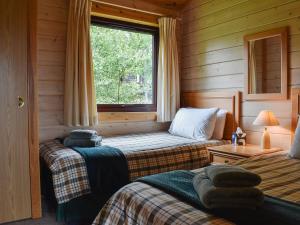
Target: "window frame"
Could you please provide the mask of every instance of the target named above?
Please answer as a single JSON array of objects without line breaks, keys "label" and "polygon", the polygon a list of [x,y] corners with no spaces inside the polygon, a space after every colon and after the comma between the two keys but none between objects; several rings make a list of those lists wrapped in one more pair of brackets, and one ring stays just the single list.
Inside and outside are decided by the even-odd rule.
[{"label": "window frame", "polygon": [[93,16],[91,18],[91,25],[96,26],[105,27],[109,28],[135,32],[151,34],[153,37],[152,52],[153,50],[152,62],[153,66],[152,71],[152,89],[153,93],[152,104],[97,104],[97,111],[100,112],[157,112],[157,82],[158,60],[159,38],[159,31],[158,27],[154,27],[138,24],[105,18],[101,17]]}]

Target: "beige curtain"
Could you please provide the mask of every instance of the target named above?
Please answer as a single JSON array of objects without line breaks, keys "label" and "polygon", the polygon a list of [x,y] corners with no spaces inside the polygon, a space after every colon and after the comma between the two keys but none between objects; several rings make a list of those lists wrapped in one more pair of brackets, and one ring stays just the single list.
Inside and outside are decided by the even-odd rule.
[{"label": "beige curtain", "polygon": [[176,32],[176,20],[171,18],[160,18],[159,21],[160,41],[159,46],[158,72],[157,103],[157,118],[158,122],[164,122],[171,121],[174,117],[177,111],[180,106],[180,97],[179,76],[178,53],[177,47]]},{"label": "beige curtain", "polygon": [[98,121],[93,72],[90,41],[90,16],[91,4],[90,0],[70,0],[69,11],[67,41],[65,86],[64,111],[64,120],[66,125],[71,126],[92,126],[97,125]]}]

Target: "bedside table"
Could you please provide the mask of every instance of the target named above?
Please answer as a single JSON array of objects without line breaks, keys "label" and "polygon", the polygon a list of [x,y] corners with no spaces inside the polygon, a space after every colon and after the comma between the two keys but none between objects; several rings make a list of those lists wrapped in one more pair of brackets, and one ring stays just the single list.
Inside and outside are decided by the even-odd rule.
[{"label": "bedside table", "polygon": [[248,158],[250,157],[273,153],[275,152],[282,151],[282,149],[281,148],[261,149],[260,146],[256,145],[236,146],[229,144],[228,145],[224,145],[218,146],[207,147],[208,152],[209,150],[210,157],[210,161],[216,163],[231,163],[236,161],[236,160]]}]

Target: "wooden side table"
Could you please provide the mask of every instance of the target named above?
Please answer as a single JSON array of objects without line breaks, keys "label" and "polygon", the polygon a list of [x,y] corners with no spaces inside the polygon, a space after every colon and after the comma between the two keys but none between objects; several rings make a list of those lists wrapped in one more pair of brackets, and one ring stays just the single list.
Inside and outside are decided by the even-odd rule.
[{"label": "wooden side table", "polygon": [[229,144],[230,145],[212,146],[207,148],[209,152],[210,156],[210,161],[216,163],[231,163],[236,161],[237,160],[250,157],[263,155],[266,154],[274,153],[282,150],[281,148],[261,149],[260,146],[256,145],[237,146]]}]

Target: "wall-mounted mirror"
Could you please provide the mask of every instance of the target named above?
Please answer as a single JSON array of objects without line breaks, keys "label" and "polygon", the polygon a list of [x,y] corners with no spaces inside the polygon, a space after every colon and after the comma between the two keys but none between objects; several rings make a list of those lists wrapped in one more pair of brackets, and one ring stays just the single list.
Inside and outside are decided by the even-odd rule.
[{"label": "wall-mounted mirror", "polygon": [[247,73],[245,79],[245,97],[249,100],[278,100],[287,99],[287,28],[280,28],[245,36],[244,41],[245,48]]}]

